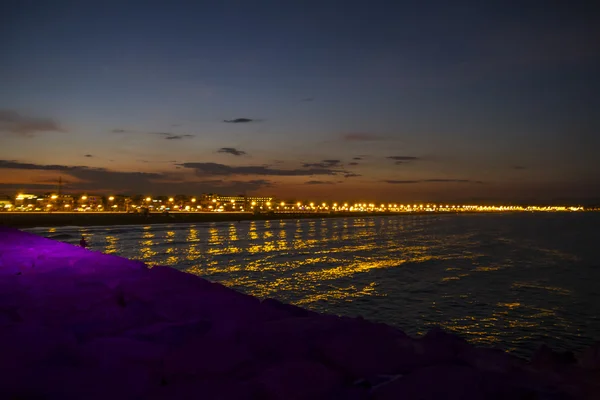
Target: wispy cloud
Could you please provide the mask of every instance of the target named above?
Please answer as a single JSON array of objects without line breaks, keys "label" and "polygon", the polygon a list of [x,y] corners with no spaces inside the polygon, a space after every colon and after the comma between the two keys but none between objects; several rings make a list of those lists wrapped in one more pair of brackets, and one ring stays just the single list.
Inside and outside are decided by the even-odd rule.
[{"label": "wispy cloud", "polygon": [[356,166],[360,164],[357,162],[351,162],[347,164],[350,166]]},{"label": "wispy cloud", "polygon": [[409,156],[388,156],[387,159],[390,159],[395,161],[395,165],[399,165],[414,161],[420,160],[420,158],[419,157]]},{"label": "wispy cloud", "polygon": [[234,119],[229,120],[225,120],[222,122],[229,123],[247,123],[256,122],[259,120],[247,118],[236,118]]},{"label": "wispy cloud", "polygon": [[326,168],[337,167],[341,166],[341,160],[333,159],[327,159],[317,163],[306,163],[302,164],[303,169],[304,168],[308,168],[312,167],[317,168]]},{"label": "wispy cloud", "polygon": [[306,182],[303,184],[310,185],[331,185],[335,184],[335,182],[327,181],[313,180],[311,180]]},{"label": "wispy cloud", "polygon": [[4,110],[0,110],[0,132],[5,132],[31,138],[37,132],[66,132],[54,119],[46,118],[26,116],[12,110],[2,109]]},{"label": "wispy cloud", "polygon": [[[12,169],[46,171],[53,171],[61,175],[67,183],[67,189],[74,190],[100,191],[105,190],[127,193],[145,192],[152,193],[176,193],[183,188],[194,191],[219,191],[223,193],[235,194],[259,189],[272,186],[274,182],[264,179],[239,180],[223,179],[215,179],[195,181],[187,181],[184,174],[166,172],[158,173],[128,172],[81,166],[74,166],[54,164],[42,164],[26,163],[9,160],[0,160],[0,169]],[[0,184],[0,189],[13,189],[18,190],[22,189],[43,190],[56,188],[55,180],[48,179],[48,183],[37,181],[14,184]]]},{"label": "wispy cloud", "polygon": [[324,175],[339,175],[342,171],[329,168],[290,169],[278,169],[265,166],[232,166],[216,163],[192,162],[190,163],[183,163],[179,165],[185,168],[195,169],[197,176],[222,176],[245,175],[274,176],[301,176]]},{"label": "wispy cloud", "polygon": [[180,140],[186,138],[193,138],[194,136],[195,135],[187,134],[176,134],[169,132],[150,132],[150,134],[153,134],[162,136],[167,140]]},{"label": "wispy cloud", "polygon": [[94,156],[91,154],[85,154],[84,157],[88,158],[92,158]]},{"label": "wispy cloud", "polygon": [[223,147],[224,148],[220,148],[217,152],[219,153],[223,153],[230,154],[236,156],[242,156],[247,154],[245,151],[239,150],[235,148]]},{"label": "wispy cloud", "polygon": [[406,184],[427,183],[468,183],[483,184],[483,181],[463,179],[425,179],[421,180],[384,180],[383,182],[390,184]]},{"label": "wispy cloud", "polygon": [[356,177],[360,177],[361,176],[360,174],[352,173],[345,173],[344,176],[346,178]]},{"label": "wispy cloud", "polygon": [[389,159],[397,161],[413,161],[421,159],[419,157],[409,156],[388,156],[387,159]]},{"label": "wispy cloud", "polygon": [[384,138],[378,135],[370,133],[347,133],[342,135],[342,140],[347,141],[379,141],[384,139]]},{"label": "wispy cloud", "polygon": [[360,157],[353,157],[353,160],[361,160],[364,158]]},{"label": "wispy cloud", "polygon": [[194,138],[196,135],[188,134],[178,134],[170,132],[152,132],[138,131],[123,129],[114,129],[110,132],[115,133],[140,134],[147,134],[154,135],[163,136],[165,140],[180,140],[188,138]]}]

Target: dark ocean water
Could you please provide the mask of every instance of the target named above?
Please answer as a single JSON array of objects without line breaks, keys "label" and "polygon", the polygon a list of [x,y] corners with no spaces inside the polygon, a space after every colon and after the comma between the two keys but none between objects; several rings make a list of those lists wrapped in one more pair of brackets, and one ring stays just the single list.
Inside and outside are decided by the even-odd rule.
[{"label": "dark ocean water", "polygon": [[29,231],[68,242],[77,243],[81,234],[85,234],[94,250],[140,260],[153,264],[169,265],[259,297],[271,297],[323,312],[362,317],[395,325],[410,334],[422,333],[434,325],[440,325],[480,345],[498,347],[527,357],[543,342],[556,349],[578,350],[600,339],[600,213],[514,214],[485,214],[412,216],[214,223],[172,225],[36,228]]}]

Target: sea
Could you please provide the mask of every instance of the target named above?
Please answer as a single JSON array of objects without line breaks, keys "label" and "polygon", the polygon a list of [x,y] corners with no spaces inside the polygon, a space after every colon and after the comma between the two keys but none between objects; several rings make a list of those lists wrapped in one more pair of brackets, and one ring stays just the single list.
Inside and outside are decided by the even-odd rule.
[{"label": "sea", "polygon": [[600,213],[516,213],[364,217],[119,226],[36,228],[27,230],[44,236],[75,244],[85,234],[91,250],[141,260],[151,265],[167,265],[261,298],[273,298],[317,311],[348,316],[356,316],[393,325],[416,337],[435,326],[457,333],[476,345],[498,348],[528,358],[543,343],[557,350],[578,351],[600,340]]}]

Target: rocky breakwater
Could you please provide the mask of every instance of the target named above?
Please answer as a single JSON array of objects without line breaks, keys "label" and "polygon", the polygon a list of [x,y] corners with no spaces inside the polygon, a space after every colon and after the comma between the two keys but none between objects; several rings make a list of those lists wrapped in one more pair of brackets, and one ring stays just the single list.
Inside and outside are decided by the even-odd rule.
[{"label": "rocky breakwater", "polygon": [[542,348],[532,361],[521,360],[501,351],[473,347],[460,338],[436,329],[419,338],[411,338],[393,327],[360,319],[320,314],[270,299],[262,300],[236,292],[218,284],[166,267],[147,268],[143,263],[89,251],[0,226],[0,399],[429,399],[539,399],[600,398],[600,349],[597,345],[577,358]]}]

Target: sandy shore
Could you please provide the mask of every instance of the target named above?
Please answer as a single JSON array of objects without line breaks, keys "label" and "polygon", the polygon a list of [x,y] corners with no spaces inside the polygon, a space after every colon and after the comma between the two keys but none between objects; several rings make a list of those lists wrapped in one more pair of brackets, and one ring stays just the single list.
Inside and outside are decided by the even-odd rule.
[{"label": "sandy shore", "polygon": [[457,336],[435,329],[423,337],[411,338],[396,328],[362,319],[320,314],[270,299],[261,300],[168,267],[147,268],[143,263],[87,250],[0,226],[0,399],[425,399],[600,399],[600,346],[596,345],[578,356],[554,352],[543,346],[529,362],[497,350],[474,347]]},{"label": "sandy shore", "polygon": [[397,213],[308,213],[286,214],[282,213],[272,214],[232,213],[173,213],[166,215],[159,213],[153,213],[148,216],[130,213],[65,213],[61,212],[53,213],[5,213],[0,213],[0,225],[19,228],[46,227],[71,226],[133,225],[142,224],[189,223],[229,221],[266,220],[317,218],[354,217],[377,216],[408,215]]}]

